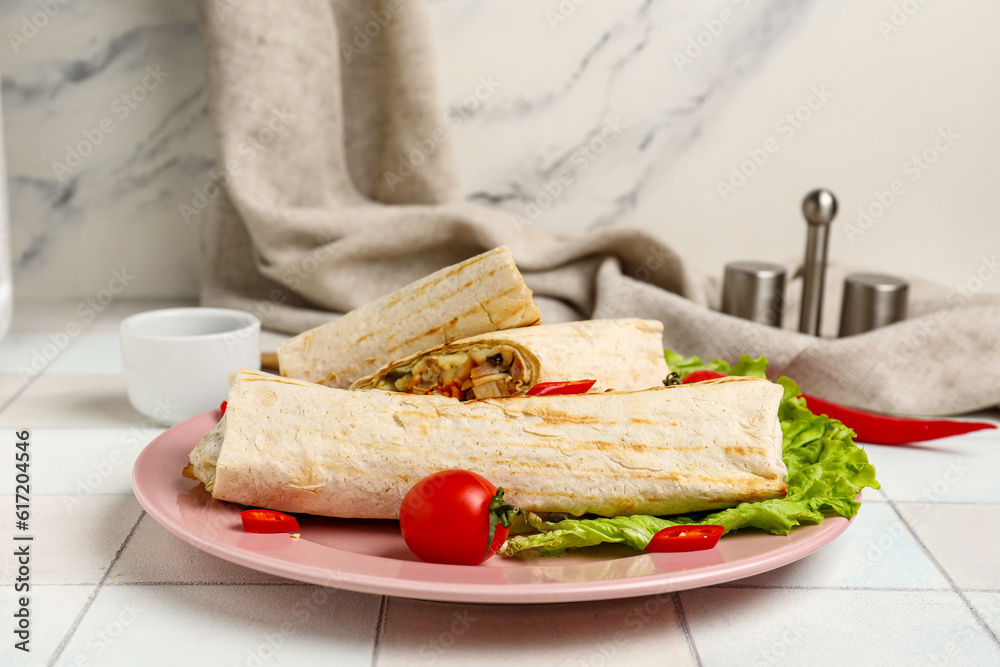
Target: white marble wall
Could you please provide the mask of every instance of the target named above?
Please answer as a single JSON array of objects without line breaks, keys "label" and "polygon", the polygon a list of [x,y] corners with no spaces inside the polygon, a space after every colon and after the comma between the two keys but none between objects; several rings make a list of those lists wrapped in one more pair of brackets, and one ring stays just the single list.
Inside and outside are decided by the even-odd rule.
[{"label": "white marble wall", "polygon": [[[979,275],[984,290],[1000,291],[991,260],[1000,250],[994,182],[1000,171],[1000,44],[1000,4],[984,0],[949,3],[912,0],[719,0],[712,2],[576,0],[430,0],[446,103],[463,118],[454,131],[467,194],[474,200],[524,214],[546,229],[571,233],[624,223],[658,230],[706,271],[719,272],[727,260],[747,258],[785,260],[801,253],[805,235],[798,202],[812,187],[827,186],[838,194],[842,207],[830,253],[838,261],[904,274],[923,275],[956,287]],[[135,274],[127,289],[131,296],[195,295],[198,286],[199,226],[185,223],[178,210],[206,180],[214,161],[193,1],[178,0],[20,0],[0,5],[4,106],[16,290],[19,297],[85,297],[107,287],[115,268]],[[102,141],[68,173],[52,163],[67,164],[67,146],[85,140],[88,132]],[[59,7],[30,38],[13,41],[47,4]],[[484,101],[473,97],[483,80],[492,82]]]},{"label": "white marble wall", "polygon": [[[177,205],[193,198],[192,188],[205,182],[215,159],[207,108],[201,50],[193,1],[179,0],[22,0],[0,3],[4,114],[11,210],[15,289],[16,297],[86,297],[125,283],[122,294],[138,297],[196,295],[199,278],[199,231],[196,225],[186,225]],[[90,151],[77,159],[68,152]]]}]

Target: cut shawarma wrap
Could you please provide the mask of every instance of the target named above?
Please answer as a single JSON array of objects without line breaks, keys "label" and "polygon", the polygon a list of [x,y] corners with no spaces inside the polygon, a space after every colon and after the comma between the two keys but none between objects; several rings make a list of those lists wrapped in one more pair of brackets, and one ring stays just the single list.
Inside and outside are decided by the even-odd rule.
[{"label": "cut shawarma wrap", "polygon": [[434,346],[485,332],[534,325],[540,321],[540,313],[508,249],[502,246],[463,262],[443,269],[356,309],[332,321],[282,342],[277,349],[280,371],[283,376],[305,380],[333,387],[347,388],[356,380],[373,372],[388,362]]},{"label": "cut shawarma wrap", "polygon": [[782,387],[757,378],[737,378],[630,392],[486,399],[462,403],[443,396],[416,396],[392,392],[339,390],[244,369],[235,374],[225,417],[192,452],[186,474],[202,481],[216,499],[277,510],[347,518],[398,519],[400,503],[413,484],[432,472],[455,467],[476,471],[507,491],[506,499],[528,511],[609,516],[636,514],[664,515],[729,507],[742,502],[784,497],[786,470],[781,458],[781,432],[777,414]]},{"label": "cut shawarma wrap", "polygon": [[637,390],[661,386],[669,371],[663,354],[662,324],[657,321],[634,319],[594,320],[528,327],[482,334],[430,349],[393,362],[351,385],[351,389],[376,389],[416,394],[441,394],[464,400],[522,395],[537,383],[544,382],[596,379],[592,392]]}]

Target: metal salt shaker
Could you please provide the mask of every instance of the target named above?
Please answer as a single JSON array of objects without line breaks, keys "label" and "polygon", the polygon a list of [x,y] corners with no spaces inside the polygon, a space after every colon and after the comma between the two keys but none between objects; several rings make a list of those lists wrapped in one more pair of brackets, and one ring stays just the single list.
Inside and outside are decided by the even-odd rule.
[{"label": "metal salt shaker", "polygon": [[781,327],[785,278],[785,270],[781,265],[756,261],[740,261],[727,264],[725,268],[723,287],[722,312],[762,324]]},{"label": "metal salt shaker", "polygon": [[874,273],[854,273],[845,277],[839,335],[843,337],[859,334],[905,319],[907,312],[908,291],[909,283],[905,280],[892,276]]}]

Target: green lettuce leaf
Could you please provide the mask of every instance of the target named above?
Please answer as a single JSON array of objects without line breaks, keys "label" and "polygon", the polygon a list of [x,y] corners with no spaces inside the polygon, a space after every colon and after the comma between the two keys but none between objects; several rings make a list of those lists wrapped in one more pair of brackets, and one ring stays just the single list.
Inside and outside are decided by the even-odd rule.
[{"label": "green lettuce leaf", "polygon": [[[500,552],[506,556],[527,552],[537,552],[545,556],[560,556],[568,550],[610,542],[624,543],[640,551],[658,531],[674,524],[721,524],[727,532],[743,528],[758,528],[774,534],[787,535],[796,525],[820,523],[828,513],[850,518],[856,515],[861,504],[855,499],[863,487],[879,488],[874,468],[868,461],[866,453],[853,442],[854,433],[840,422],[809,411],[797,385],[786,376],[776,380],[785,389],[778,413],[783,435],[783,459],[788,469],[788,492],[786,498],[743,503],[735,507],[713,512],[667,518],[639,515],[608,518],[570,519],[550,523],[531,513],[527,520],[539,532],[511,537]],[[762,357],[754,359],[745,354],[733,367],[721,359],[703,363],[695,356],[688,360],[666,349],[665,356],[671,369],[682,376],[697,370],[712,369],[734,375],[764,376],[768,362]]]},{"label": "green lettuce leaf", "polygon": [[766,358],[762,356],[755,359],[744,353],[734,367],[724,360],[713,360],[705,363],[697,356],[686,358],[669,350],[664,350],[665,359],[671,371],[676,373],[682,378],[692,372],[699,370],[715,370],[729,375],[752,376],[766,378],[766,371],[768,364]]},{"label": "green lettuce leaf", "polygon": [[688,358],[682,356],[669,350],[664,350],[664,355],[668,366],[672,372],[676,372],[682,378],[686,375],[696,370],[708,369],[730,374],[730,364],[722,360],[714,360],[704,364],[699,357],[695,356]]}]

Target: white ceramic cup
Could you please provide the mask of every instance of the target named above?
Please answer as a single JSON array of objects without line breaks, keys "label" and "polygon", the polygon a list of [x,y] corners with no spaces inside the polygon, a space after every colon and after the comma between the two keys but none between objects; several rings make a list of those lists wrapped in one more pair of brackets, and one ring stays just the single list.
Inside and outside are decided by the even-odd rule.
[{"label": "white ceramic cup", "polygon": [[172,425],[219,405],[229,395],[228,375],[242,368],[260,369],[259,335],[261,322],[251,314],[236,310],[192,307],[149,311],[128,317],[121,323],[120,330],[125,382],[129,400],[135,409],[162,425]]}]

